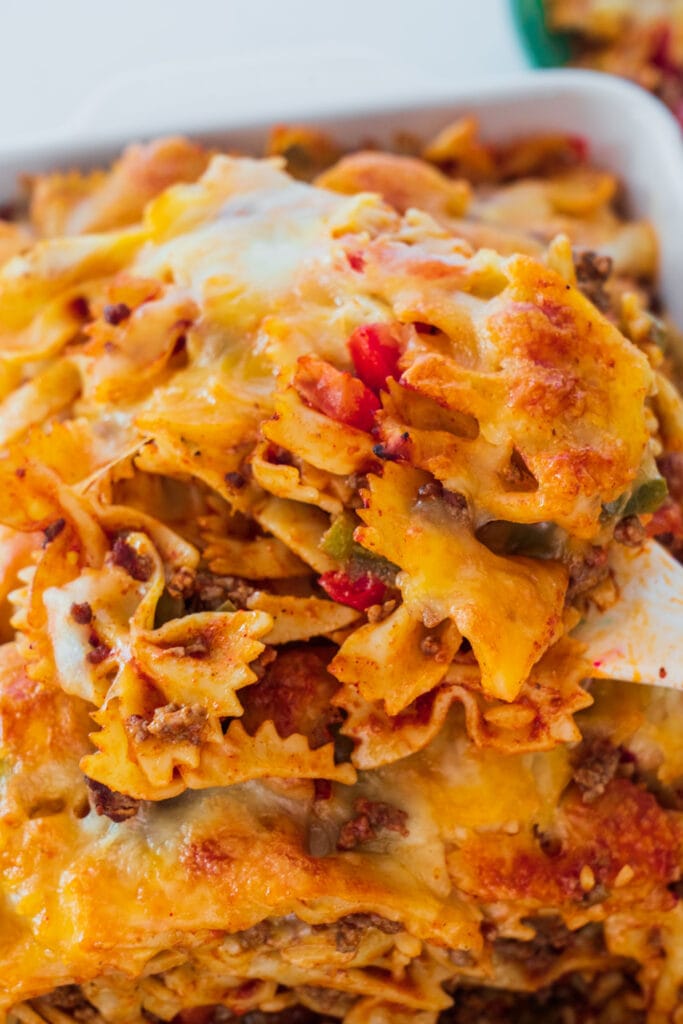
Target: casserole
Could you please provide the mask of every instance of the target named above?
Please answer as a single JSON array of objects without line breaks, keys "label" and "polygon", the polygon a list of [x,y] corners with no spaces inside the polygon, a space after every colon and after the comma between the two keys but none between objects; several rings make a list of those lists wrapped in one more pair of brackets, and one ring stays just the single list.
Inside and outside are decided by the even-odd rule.
[{"label": "casserole", "polygon": [[[83,393],[74,418],[57,418],[10,449],[3,471],[2,520],[44,534],[44,544],[14,597],[19,647],[4,649],[6,738],[12,775],[4,815],[6,987],[28,1000],[10,1012],[20,1020],[172,1018],[218,1003],[235,1011],[292,1009],[282,978],[311,1009],[350,1020],[430,1019],[445,1003],[438,984],[453,974],[534,988],[534,970],[548,982],[569,970],[623,968],[633,956],[652,972],[650,915],[668,914],[658,937],[668,964],[655,985],[653,1012],[667,1012],[675,977],[676,822],[641,781],[618,773],[613,746],[585,750],[557,826],[555,802],[567,779],[566,742],[578,739],[570,713],[587,705],[565,642],[529,685],[561,694],[562,714],[516,702],[530,669],[563,632],[561,607],[568,576],[560,558],[498,560],[472,537],[470,515],[488,507],[535,524],[562,481],[550,519],[588,542],[631,506],[639,466],[649,444],[642,402],[652,379],[646,360],[561,277],[527,258],[473,254],[418,212],[403,220],[349,185],[344,162],[322,179],[333,192],[313,192],[265,165],[217,157],[201,181],[164,192],[149,207],[142,227],[43,243],[2,271],[5,350],[34,349],[52,365],[51,311],[68,325],[69,358],[54,365],[59,387]],[[543,346],[509,386],[520,394],[517,422],[496,427],[517,437],[518,460],[502,495],[490,493],[495,475],[460,465],[457,493],[442,490],[433,456],[409,469],[401,416],[428,445],[428,429],[399,385],[376,380],[377,360],[418,351],[407,370],[452,365],[438,347],[449,310],[428,283],[450,274],[476,316],[487,315],[501,352],[519,335]],[[437,712],[418,704],[461,644],[461,628],[478,658],[484,696],[508,702],[480,709],[466,692],[480,682],[466,647],[455,684],[479,752],[472,754],[458,724],[427,749],[419,736]],[[258,347],[246,369],[201,326],[196,309],[197,282],[208,312],[248,334],[257,302]],[[331,670],[347,687],[343,735],[361,737],[355,758],[330,746],[335,721],[315,716]],[[82,477],[80,431],[92,435],[98,455],[126,435],[125,408],[143,395],[134,446]],[[73,178],[35,192],[45,233],[59,236]],[[524,962],[531,928],[542,937],[556,900],[575,935],[538,938],[546,965]],[[579,460],[565,412],[579,396],[597,434]],[[304,602],[325,616],[324,645],[286,647],[306,637],[291,610]],[[291,249],[319,252],[321,223],[335,240],[290,293]],[[448,592],[471,557],[497,578],[494,602],[464,573],[465,600]],[[490,454],[500,408],[466,389],[487,438],[470,451]],[[401,261],[410,258],[433,308],[402,294]],[[235,586],[237,576],[304,580],[293,592]],[[333,339],[351,323],[356,377],[328,362],[345,358]],[[478,428],[464,412],[448,423],[460,446],[477,443]],[[533,410],[560,385],[551,440]],[[281,372],[273,411],[258,359],[265,352]],[[400,329],[362,326],[385,303],[402,312]],[[95,754],[83,747],[83,699],[96,706]],[[377,638],[380,672],[364,679],[355,662],[373,663],[359,636]],[[457,183],[443,185],[448,217],[459,213],[468,195]],[[398,638],[410,661],[387,676],[383,658]],[[82,804],[83,781],[71,776],[77,749],[98,817]],[[567,329],[581,356],[570,380],[562,362]],[[327,331],[326,361],[309,355],[309,332]],[[244,445],[251,449],[254,417],[268,420],[244,476]],[[213,578],[202,581],[192,541],[199,535]],[[448,790],[450,772],[468,777],[466,800]],[[149,515],[160,504],[165,519],[185,525],[182,538]],[[598,471],[604,460],[611,469],[587,489],[580,468]],[[24,303],[45,319],[23,335]],[[599,736],[611,707],[608,688],[596,711]],[[312,570],[334,604],[306,590]],[[668,751],[662,785],[675,784],[675,757]],[[343,282],[330,309],[325,292],[329,275]],[[393,725],[367,709],[373,697],[382,699]],[[186,486],[195,477],[222,497],[196,494]],[[336,123],[338,138],[359,129],[352,119]],[[677,694],[670,695],[657,710],[675,716]],[[529,448],[520,421],[542,434]],[[593,922],[611,927],[607,952]],[[501,608],[515,628],[502,642]],[[144,350],[157,338],[165,348],[148,360]],[[519,614],[503,568],[515,575]],[[419,393],[429,376],[404,378]],[[380,611],[359,628],[357,612]],[[229,259],[232,281],[215,276]],[[235,373],[249,389],[232,391]],[[74,867],[62,863],[71,841]],[[383,432],[367,436],[378,415]]]}]

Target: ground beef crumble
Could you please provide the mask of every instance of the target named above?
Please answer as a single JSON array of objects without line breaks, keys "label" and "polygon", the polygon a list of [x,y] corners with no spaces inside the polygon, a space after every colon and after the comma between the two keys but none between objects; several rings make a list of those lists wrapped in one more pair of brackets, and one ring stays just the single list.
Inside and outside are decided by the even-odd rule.
[{"label": "ground beef crumble", "polygon": [[620,520],[617,524],[614,531],[614,537],[615,541],[623,545],[631,547],[640,547],[644,542],[646,535],[645,529],[637,515],[631,515]]},{"label": "ground beef crumble", "polygon": [[653,537],[677,559],[683,563],[683,504],[676,502],[672,497],[667,497],[660,507],[656,510],[646,528],[648,536]]},{"label": "ground beef crumble", "polygon": [[118,537],[115,541],[112,549],[111,558],[113,564],[122,568],[134,579],[140,582],[148,581],[153,571],[153,564],[150,558],[146,555],[139,554],[123,537]]},{"label": "ground beef crumble", "polygon": [[669,452],[657,460],[659,470],[666,481],[669,492],[668,496],[653,516],[647,527],[647,534],[656,538],[674,557],[683,563],[683,452]]},{"label": "ground beef crumble", "polygon": [[141,802],[125,794],[115,792],[105,785],[87,777],[86,778],[91,805],[97,814],[109,817],[113,822],[123,822],[135,816],[138,812]]},{"label": "ground beef crumble", "polygon": [[216,1005],[217,1006],[198,1007],[183,1011],[174,1018],[171,1024],[339,1024],[338,1018],[331,1019],[301,1005],[297,1005],[272,1013],[267,1013],[257,1010],[250,1011],[243,1015],[235,1015],[227,1007]]},{"label": "ground beef crumble", "polygon": [[657,460],[659,470],[666,480],[669,493],[672,499],[683,504],[683,452],[671,452],[664,455]]},{"label": "ground beef crumble", "polygon": [[58,518],[47,526],[44,530],[44,541],[42,546],[45,547],[58,536],[62,533],[66,525],[66,520],[63,518]]},{"label": "ground beef crumble", "polygon": [[88,663],[95,666],[100,664],[108,659],[111,653],[111,649],[108,645],[98,642],[94,644],[91,638],[90,641],[92,648],[85,657]]},{"label": "ground beef crumble", "polygon": [[574,261],[578,287],[585,296],[602,312],[608,312],[610,308],[610,297],[605,289],[605,285],[611,275],[613,267],[612,258],[589,250],[586,250],[575,254]]},{"label": "ground beef crumble", "polygon": [[524,920],[534,928],[535,933],[532,939],[523,941],[512,939],[496,939],[494,945],[495,958],[510,962],[519,962],[531,979],[543,975],[553,966],[558,956],[581,939],[583,943],[589,942],[603,953],[604,945],[601,925],[590,924],[576,932],[571,932],[558,915],[539,916]]},{"label": "ground beef crumble", "polygon": [[103,318],[108,325],[117,326],[125,320],[129,318],[132,311],[126,303],[120,302],[118,303],[106,305],[103,310]]},{"label": "ground beef crumble", "polygon": [[72,984],[60,986],[47,995],[41,997],[40,1002],[48,1005],[66,1013],[70,1020],[85,1024],[99,1017],[96,1009],[85,997],[79,985]]},{"label": "ground beef crumble", "polygon": [[593,546],[585,553],[572,555],[568,561],[569,583],[566,599],[570,602],[584,595],[606,579],[609,574],[606,548]]},{"label": "ground beef crumble", "polygon": [[456,521],[465,523],[469,522],[470,516],[469,509],[466,497],[461,493],[445,489],[439,480],[432,480],[421,486],[417,492],[416,507],[424,512],[440,511],[453,517]]},{"label": "ground beef crumble", "polygon": [[405,837],[410,833],[406,825],[408,816],[406,812],[388,803],[360,798],[354,804],[354,817],[343,825],[338,838],[337,845],[338,850],[350,850],[376,838],[381,831],[393,831]]},{"label": "ground beef crumble", "polygon": [[255,588],[242,578],[234,576],[220,576],[205,572],[196,573],[194,592],[189,598],[189,611],[212,611],[217,610],[228,600],[238,608],[245,608],[248,599],[254,592]]},{"label": "ground beef crumble", "polygon": [[183,656],[198,659],[203,658],[210,654],[211,647],[210,640],[204,635],[198,634],[182,647]]},{"label": "ground beef crumble", "polygon": [[184,599],[189,598],[194,594],[196,587],[196,574],[194,570],[186,566],[181,566],[173,572],[168,582],[167,587],[170,597]]},{"label": "ground beef crumble", "polygon": [[385,934],[395,934],[403,930],[400,922],[390,920],[374,913],[356,913],[341,918],[337,923],[335,934],[335,942],[337,950],[341,952],[355,952],[358,948],[364,934],[371,929],[375,929]]},{"label": "ground beef crumble", "polygon": [[92,608],[88,602],[83,602],[81,603],[73,603],[71,606],[70,613],[75,622],[82,625],[86,625],[91,623],[93,617]]},{"label": "ground beef crumble", "polygon": [[622,970],[609,970],[599,974],[587,975],[577,972],[563,976],[552,984],[535,992],[517,992],[479,986],[464,986],[453,991],[454,1006],[442,1012],[438,1019],[438,1024],[558,1024],[645,1024],[646,1018],[644,1004],[635,980]]},{"label": "ground beef crumble", "polygon": [[168,742],[175,743],[187,742],[197,746],[201,743],[205,733],[208,720],[208,712],[200,704],[184,705],[170,703],[161,707],[156,708],[150,721],[138,715],[130,716],[126,722],[127,729],[135,740],[142,743],[152,735]]},{"label": "ground beef crumble", "polygon": [[594,802],[603,795],[607,786],[615,776],[618,770],[621,758],[621,752],[605,736],[595,735],[586,738],[572,753],[573,779],[581,791],[583,802],[589,804]]},{"label": "ground beef crumble", "polygon": [[268,945],[272,934],[272,923],[266,919],[247,929],[236,934],[235,937],[238,941],[240,946],[243,950],[251,950],[263,947]]}]

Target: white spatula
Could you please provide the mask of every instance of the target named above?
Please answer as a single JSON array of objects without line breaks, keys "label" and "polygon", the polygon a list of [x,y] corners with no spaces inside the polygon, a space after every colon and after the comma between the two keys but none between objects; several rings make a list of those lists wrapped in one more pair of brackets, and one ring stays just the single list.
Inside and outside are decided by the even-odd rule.
[{"label": "white spatula", "polygon": [[594,606],[572,634],[585,645],[596,677],[631,681],[683,690],[683,567],[660,544],[649,540],[641,549],[634,549],[615,545],[610,556],[610,564],[619,588],[619,598],[614,606],[601,613]]}]

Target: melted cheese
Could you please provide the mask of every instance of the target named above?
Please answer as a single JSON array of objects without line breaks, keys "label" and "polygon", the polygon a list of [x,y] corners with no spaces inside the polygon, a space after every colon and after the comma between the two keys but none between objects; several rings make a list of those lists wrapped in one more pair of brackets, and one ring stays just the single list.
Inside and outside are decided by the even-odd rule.
[{"label": "melted cheese", "polygon": [[513,701],[534,664],[561,633],[566,574],[560,565],[520,558],[502,558],[493,554],[472,536],[469,526],[459,521],[445,503],[434,502],[420,507],[417,491],[425,479],[419,472],[388,464],[382,477],[371,479],[369,505],[359,513],[367,526],[358,531],[359,540],[368,548],[398,564],[404,572],[398,578],[406,608],[430,628],[451,617],[461,632],[469,639],[481,669],[484,693]]},{"label": "melted cheese", "polygon": [[[64,1024],[65,1013],[43,997],[62,986],[80,984],[106,1024],[221,1003],[238,1014],[301,1003],[354,1024],[407,1019],[433,1024],[455,982],[532,989],[561,971],[603,965],[613,953],[646,958],[634,919],[656,920],[673,985],[680,922],[670,890],[680,866],[678,821],[640,782],[614,777],[593,802],[581,800],[570,752],[589,701],[581,651],[564,633],[577,619],[564,608],[569,571],[557,560],[493,554],[474,534],[487,520],[555,524],[576,549],[607,539],[601,506],[627,493],[656,448],[650,363],[578,291],[538,260],[472,248],[452,231],[473,195],[471,187],[427,166],[370,154],[342,163],[318,188],[292,181],[275,162],[215,156],[173,140],[127,154],[111,175],[47,180],[35,198],[34,223],[44,236],[82,230],[78,238],[45,237],[0,268],[0,423],[9,449],[0,459],[0,562],[19,583],[9,596],[16,642],[0,647],[0,1013],[18,1003],[10,1022]],[[396,341],[400,360],[369,432],[325,389],[316,409],[296,389],[299,356],[330,362],[330,380],[349,381],[352,331],[380,323]],[[674,744],[679,695],[612,694],[603,682],[584,726],[621,742],[666,789],[680,774]],[[504,941],[532,938],[528,917],[543,910],[575,926],[608,920],[608,955],[577,935],[541,978],[506,954]],[[613,184],[576,174],[544,188],[541,205],[614,236],[619,224],[605,215]],[[479,196],[471,209],[490,223],[513,215]],[[343,551],[330,542],[341,516],[359,525]],[[586,867],[608,894],[593,904],[585,899]],[[479,174],[491,173],[491,153],[479,151]],[[454,133],[448,145],[464,146],[471,133]],[[461,222],[474,239],[482,226]]]}]

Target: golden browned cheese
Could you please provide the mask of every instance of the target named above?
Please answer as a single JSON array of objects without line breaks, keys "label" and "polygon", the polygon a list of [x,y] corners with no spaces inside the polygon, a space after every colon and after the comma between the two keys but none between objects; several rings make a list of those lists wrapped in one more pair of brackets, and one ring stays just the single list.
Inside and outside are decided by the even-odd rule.
[{"label": "golden browned cheese", "polygon": [[294,1008],[356,1024],[437,1020],[463,987],[532,992],[570,972],[615,971],[653,1024],[669,1020],[683,976],[674,953],[683,931],[676,890],[680,869],[678,694],[627,684],[590,684],[581,646],[571,634],[590,595],[610,593],[606,556],[619,535],[640,536],[652,510],[628,512],[644,488],[661,486],[654,460],[683,446],[681,399],[654,338],[661,326],[646,309],[655,251],[650,227],[622,221],[612,207],[616,180],[581,164],[567,139],[529,140],[499,149],[479,143],[468,120],[448,129],[419,157],[366,152],[334,160],[337,148],[316,131],[280,127],[272,143],[311,184],[289,177],[281,161],[212,154],[179,139],[131,149],[106,174],[50,176],[34,182],[30,222],[7,227],[7,259],[0,272],[0,1010],[11,1024],[170,1021],[204,1024],[259,1010],[284,1023]]}]

